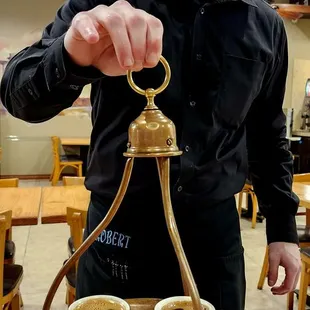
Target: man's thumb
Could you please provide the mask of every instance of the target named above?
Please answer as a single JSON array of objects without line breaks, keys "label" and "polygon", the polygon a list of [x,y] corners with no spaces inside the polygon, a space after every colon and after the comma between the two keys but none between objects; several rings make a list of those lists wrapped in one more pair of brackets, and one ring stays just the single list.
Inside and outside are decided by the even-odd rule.
[{"label": "man's thumb", "polygon": [[274,286],[276,283],[278,279],[278,272],[280,261],[280,257],[277,255],[272,255],[270,256],[269,257],[269,263],[268,280],[268,285],[270,286]]}]

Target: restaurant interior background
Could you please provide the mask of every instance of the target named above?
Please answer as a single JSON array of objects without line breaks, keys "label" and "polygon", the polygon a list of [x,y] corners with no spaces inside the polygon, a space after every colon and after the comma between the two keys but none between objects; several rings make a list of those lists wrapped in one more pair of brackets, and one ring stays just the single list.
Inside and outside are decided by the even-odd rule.
[{"label": "restaurant interior background", "polygon": [[[2,152],[1,171],[1,176],[17,176],[21,178],[48,178],[52,171],[52,153],[50,137],[54,135],[70,137],[88,137],[91,131],[89,96],[90,87],[85,87],[80,100],[72,107],[51,120],[41,124],[28,124],[12,117],[5,110],[1,109],[0,131]],[[25,46],[37,40],[46,24],[52,21],[58,7],[62,4],[64,0],[15,0],[7,1],[1,0],[0,21],[0,76],[9,56],[17,52]],[[285,20],[289,43],[289,70],[287,84],[287,90],[284,104],[285,108],[294,108],[294,128],[299,129],[301,121],[301,111],[303,107],[305,83],[310,74],[310,20],[306,19],[294,23],[290,20]]]}]

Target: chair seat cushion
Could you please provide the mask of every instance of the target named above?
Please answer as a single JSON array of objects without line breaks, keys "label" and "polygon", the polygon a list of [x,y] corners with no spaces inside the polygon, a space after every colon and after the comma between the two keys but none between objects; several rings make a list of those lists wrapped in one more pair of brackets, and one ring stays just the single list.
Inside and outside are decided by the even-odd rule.
[{"label": "chair seat cushion", "polygon": [[[76,270],[75,266],[73,267],[72,267],[66,275],[66,278],[69,284],[74,288],[76,287]],[[65,264],[67,260],[63,263]]]},{"label": "chair seat cushion", "polygon": [[14,242],[10,240],[6,240],[5,243],[5,250],[4,259],[10,259],[14,258],[15,252],[15,244]]},{"label": "chair seat cushion", "polygon": [[23,267],[19,265],[13,264],[5,264],[4,267],[4,276],[3,291],[3,295],[6,295],[12,291],[16,286],[21,278],[23,274]]},{"label": "chair seat cushion", "polygon": [[310,242],[310,226],[302,225],[297,225],[297,230],[299,241],[300,242]]},{"label": "chair seat cushion", "polygon": [[74,254],[75,250],[72,237],[71,236],[68,240],[68,251],[70,256]]}]

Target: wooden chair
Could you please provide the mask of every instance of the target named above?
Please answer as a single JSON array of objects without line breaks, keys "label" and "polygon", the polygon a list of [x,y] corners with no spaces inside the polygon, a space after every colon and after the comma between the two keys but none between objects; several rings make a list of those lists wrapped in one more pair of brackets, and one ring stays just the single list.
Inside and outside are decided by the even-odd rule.
[{"label": "wooden chair", "polygon": [[[14,263],[15,253],[15,244],[12,240],[12,228],[11,228],[7,231],[6,235],[5,246],[5,252],[4,263],[7,264]],[[0,179],[0,188],[11,187],[18,187],[19,185],[19,179],[17,178],[12,178],[8,179]]]},{"label": "wooden chair", "polygon": [[[85,177],[70,177],[64,176],[63,179],[63,185],[66,186],[84,185],[85,179]],[[75,251],[73,241],[71,236],[68,240],[68,248],[69,258],[74,252]]]},{"label": "wooden chair", "polygon": [[[306,304],[308,296],[307,297],[307,292],[310,281],[310,248],[306,247],[301,249],[301,254],[302,266],[300,282],[299,298],[298,303],[298,310],[302,310],[306,309]],[[291,293],[287,295],[287,310],[293,310],[294,304],[294,292]]]},{"label": "wooden chair", "polygon": [[51,174],[50,180],[52,181],[52,185],[55,186],[58,182],[61,174],[63,170],[67,167],[71,167],[75,169],[78,177],[82,177],[82,168],[83,162],[80,160],[75,156],[61,156],[59,151],[60,147],[60,138],[56,136],[52,136],[52,141],[53,157],[54,165],[52,175]]},{"label": "wooden chair", "polygon": [[[310,247],[310,227],[308,227],[304,225],[297,225],[297,229],[299,241],[299,245],[301,249],[303,248]],[[269,263],[268,258],[268,247],[266,247],[266,248],[262,269],[260,275],[259,281],[257,287],[260,291],[261,289],[262,291],[265,280],[268,274]]]},{"label": "wooden chair", "polygon": [[[297,229],[299,241],[299,245],[301,249],[302,249],[306,248],[310,246],[310,226],[302,225],[297,225]],[[257,288],[261,290],[262,289],[266,278],[268,274],[269,263],[268,260],[268,248],[267,246],[265,253],[263,264],[258,283]],[[293,177],[293,181],[296,182],[310,182],[310,174],[295,174]],[[293,292],[289,294],[288,293],[288,298],[287,309],[292,310],[293,308],[294,293]],[[307,213],[303,212],[300,212],[295,215],[304,215]]]},{"label": "wooden chair", "polygon": [[85,179],[85,177],[72,177],[64,176],[63,179],[63,185],[66,186],[83,185],[84,185]]},{"label": "wooden chair", "polygon": [[[67,210],[67,222],[70,227],[70,236],[73,242],[74,250],[80,247],[83,241],[83,231],[86,226],[87,211],[80,210],[68,207]],[[69,306],[74,302],[75,298],[76,278],[76,274],[78,263],[78,261],[73,269],[71,269],[66,276],[66,283],[67,287],[66,298],[66,302]]]},{"label": "wooden chair", "polygon": [[17,178],[11,178],[7,179],[0,179],[0,188],[11,187],[18,187],[19,185],[19,179]]},{"label": "wooden chair", "polygon": [[8,211],[0,215],[0,309],[11,310],[20,310],[21,306],[20,285],[22,280],[23,274],[23,267],[19,265],[11,264],[4,264],[4,255],[6,232],[11,228],[12,218],[12,211]]},{"label": "wooden chair", "polygon": [[248,196],[250,195],[252,202],[253,209],[252,216],[252,228],[255,229],[256,227],[257,216],[258,206],[258,201],[254,191],[253,186],[249,184],[245,184],[242,190],[239,194],[238,207],[238,212],[240,217],[241,217],[242,207],[243,198],[243,194],[246,194],[246,203],[247,205]]}]

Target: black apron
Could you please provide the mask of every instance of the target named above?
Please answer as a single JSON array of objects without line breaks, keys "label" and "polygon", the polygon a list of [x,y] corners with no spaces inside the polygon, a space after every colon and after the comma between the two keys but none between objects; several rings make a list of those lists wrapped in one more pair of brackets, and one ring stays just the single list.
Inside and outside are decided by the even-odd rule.
[{"label": "black apron", "polygon": [[[158,192],[153,198],[143,197],[133,200],[132,198],[124,199],[119,211],[107,229],[101,233],[97,240],[80,259],[77,278],[77,299],[87,296],[101,294],[109,294],[124,298],[164,298],[174,296],[184,295],[178,262],[166,227],[160,193]],[[178,202],[173,202],[174,211],[184,249],[188,259],[201,296],[215,306],[216,310],[244,310],[245,304],[245,278],[243,249],[241,241],[239,220],[234,197],[212,206],[204,205],[190,205]],[[106,213],[112,202],[102,202],[92,198],[89,209],[85,238],[94,230]]]}]

